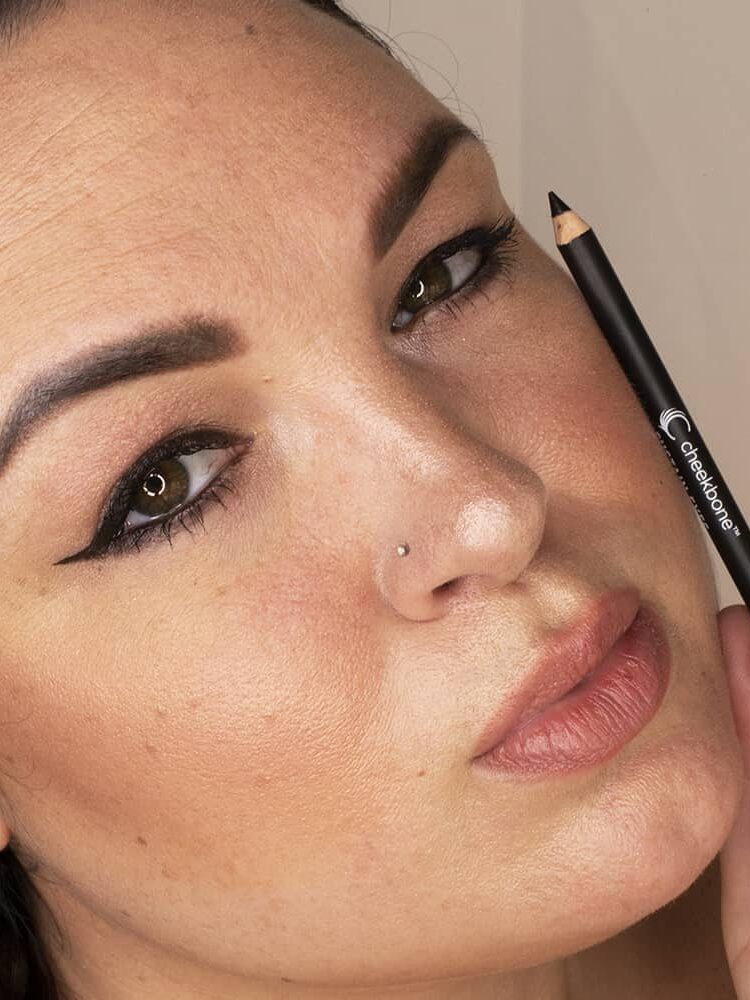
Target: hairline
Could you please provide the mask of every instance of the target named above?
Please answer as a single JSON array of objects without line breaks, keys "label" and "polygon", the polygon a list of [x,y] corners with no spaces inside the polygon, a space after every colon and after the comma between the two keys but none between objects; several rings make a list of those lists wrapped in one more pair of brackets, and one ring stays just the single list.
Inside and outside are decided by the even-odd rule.
[{"label": "hairline", "polygon": [[[0,42],[4,43],[7,51],[25,34],[30,33],[37,26],[54,14],[64,12],[66,0],[0,0],[7,8],[0,16]],[[351,27],[362,36],[379,47],[395,60],[394,54],[389,45],[372,30],[338,4],[338,0],[299,0],[312,9],[318,10]]]}]

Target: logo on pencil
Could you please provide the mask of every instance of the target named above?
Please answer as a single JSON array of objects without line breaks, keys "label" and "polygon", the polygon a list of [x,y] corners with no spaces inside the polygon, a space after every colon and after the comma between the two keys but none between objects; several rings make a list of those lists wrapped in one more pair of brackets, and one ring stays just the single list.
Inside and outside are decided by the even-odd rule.
[{"label": "logo on pencil", "polygon": [[684,412],[675,408],[671,408],[662,411],[659,420],[659,426],[670,439],[674,441],[675,437],[669,431],[669,423],[675,419],[680,419],[684,421],[687,426],[688,431],[692,430],[689,420]]},{"label": "logo on pencil", "polygon": [[[701,508],[696,501],[694,494],[696,487],[690,487],[682,474],[684,470],[676,460],[676,456],[687,465],[697,482],[697,486],[723,531],[732,531],[736,537],[740,537],[741,533],[731,516],[719,494],[719,489],[714,481],[714,472],[706,471],[705,462],[699,456],[698,447],[686,437],[674,449],[674,456],[668,446],[659,438],[661,444],[666,454],[686,488],[688,494],[700,518],[709,531],[709,525]],[[674,420],[683,420],[688,431],[692,431],[691,423],[684,411],[676,408],[662,410],[659,417],[659,429],[672,441],[676,440],[675,436],[669,432],[669,424]]]}]

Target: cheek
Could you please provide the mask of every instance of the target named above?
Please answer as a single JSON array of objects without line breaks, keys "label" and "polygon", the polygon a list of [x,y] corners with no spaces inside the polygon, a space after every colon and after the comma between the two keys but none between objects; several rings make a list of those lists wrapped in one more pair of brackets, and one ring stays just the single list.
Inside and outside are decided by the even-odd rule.
[{"label": "cheek", "polygon": [[141,860],[161,858],[174,879],[213,856],[214,864],[201,880],[235,879],[232,858],[240,859],[244,870],[266,880],[321,866],[320,843],[333,843],[348,825],[366,821],[366,801],[378,802],[378,783],[387,781],[386,768],[362,767],[356,753],[376,721],[380,666],[372,655],[378,644],[357,630],[356,594],[324,584],[313,559],[293,559],[293,551],[279,553],[279,565],[292,568],[281,580],[250,567],[224,566],[225,582],[182,594],[176,614],[173,583],[156,585],[147,596],[122,603],[107,587],[88,607],[86,628],[80,628],[63,598],[44,616],[49,628],[14,634],[15,647],[2,660],[8,690],[14,690],[14,727],[2,727],[0,751],[13,759],[11,774],[34,779],[13,792],[20,817],[37,843],[47,844],[49,857],[58,857],[62,844],[78,853],[77,868],[96,850],[133,850]]},{"label": "cheek", "polygon": [[674,473],[650,421],[608,343],[574,283],[533,241],[528,241],[520,281],[505,323],[524,332],[521,339],[512,337],[508,371],[500,386],[493,388],[499,374],[499,359],[491,351],[489,383],[482,385],[491,400],[512,399],[521,415],[527,443],[533,442],[533,459],[538,457],[542,466],[536,470],[562,489],[576,492],[577,496],[635,513],[641,511],[657,517],[675,515],[685,523],[685,513],[692,514],[692,505]]},{"label": "cheek", "polygon": [[[575,290],[553,269],[541,295],[538,278],[525,276],[503,314],[496,313],[494,325],[482,332],[481,349],[470,361],[461,396],[472,409],[471,422],[493,448],[532,468],[563,501],[567,496],[594,505],[640,507],[666,477],[665,458],[659,441],[607,342]],[[464,373],[466,357],[455,361],[455,370]]]},{"label": "cheek", "polygon": [[[546,537],[560,550],[567,548],[572,563],[590,557],[593,575],[604,557],[625,576],[674,594],[683,586],[688,603],[697,596],[712,601],[713,579],[703,531],[690,500],[675,473],[648,418],[606,340],[573,282],[532,240],[525,238],[512,292],[501,293],[483,313],[481,328],[453,346],[450,369],[462,386],[448,385],[451,401],[460,398],[468,425],[493,448],[532,468],[543,480],[550,494]],[[691,565],[694,579],[674,580],[674,565]]]}]

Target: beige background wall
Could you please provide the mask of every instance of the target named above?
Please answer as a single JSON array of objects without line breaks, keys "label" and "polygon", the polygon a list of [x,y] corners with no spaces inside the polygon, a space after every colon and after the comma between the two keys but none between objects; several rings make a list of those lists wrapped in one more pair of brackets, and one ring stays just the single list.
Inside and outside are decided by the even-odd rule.
[{"label": "beige background wall", "polygon": [[[560,265],[549,221],[547,190],[553,189],[595,228],[675,384],[746,518],[750,522],[750,177],[750,61],[746,53],[750,29],[750,3],[744,0],[537,0],[343,0],[348,9],[395,42],[401,59],[413,68],[426,86],[485,137],[495,157],[503,193],[526,227]],[[707,534],[722,606],[740,601],[739,594]]]}]

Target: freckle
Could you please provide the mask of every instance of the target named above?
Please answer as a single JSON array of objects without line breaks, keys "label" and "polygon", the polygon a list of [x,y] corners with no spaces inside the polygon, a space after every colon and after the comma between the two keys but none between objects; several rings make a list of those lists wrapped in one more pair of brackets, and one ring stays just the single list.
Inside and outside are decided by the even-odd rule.
[{"label": "freckle", "polygon": [[249,23],[245,25],[245,33],[249,35],[251,35],[255,33],[255,29],[254,29],[253,25]]},{"label": "freckle", "polygon": [[138,843],[143,846],[147,846],[147,842],[144,838],[139,835],[137,838],[137,843]]},{"label": "freckle", "polygon": [[162,874],[166,879],[174,880],[178,877],[174,873],[169,870],[166,865],[162,867]]},{"label": "freckle", "polygon": [[421,769],[421,770],[417,772],[417,776],[424,776],[426,772],[424,769]]},{"label": "freckle", "polygon": [[198,698],[197,698],[190,700],[189,707],[193,709],[197,708],[200,704],[202,699]]},{"label": "freckle", "polygon": [[155,755],[157,754],[157,748],[154,746],[150,744],[145,744],[145,748],[150,754]]}]

